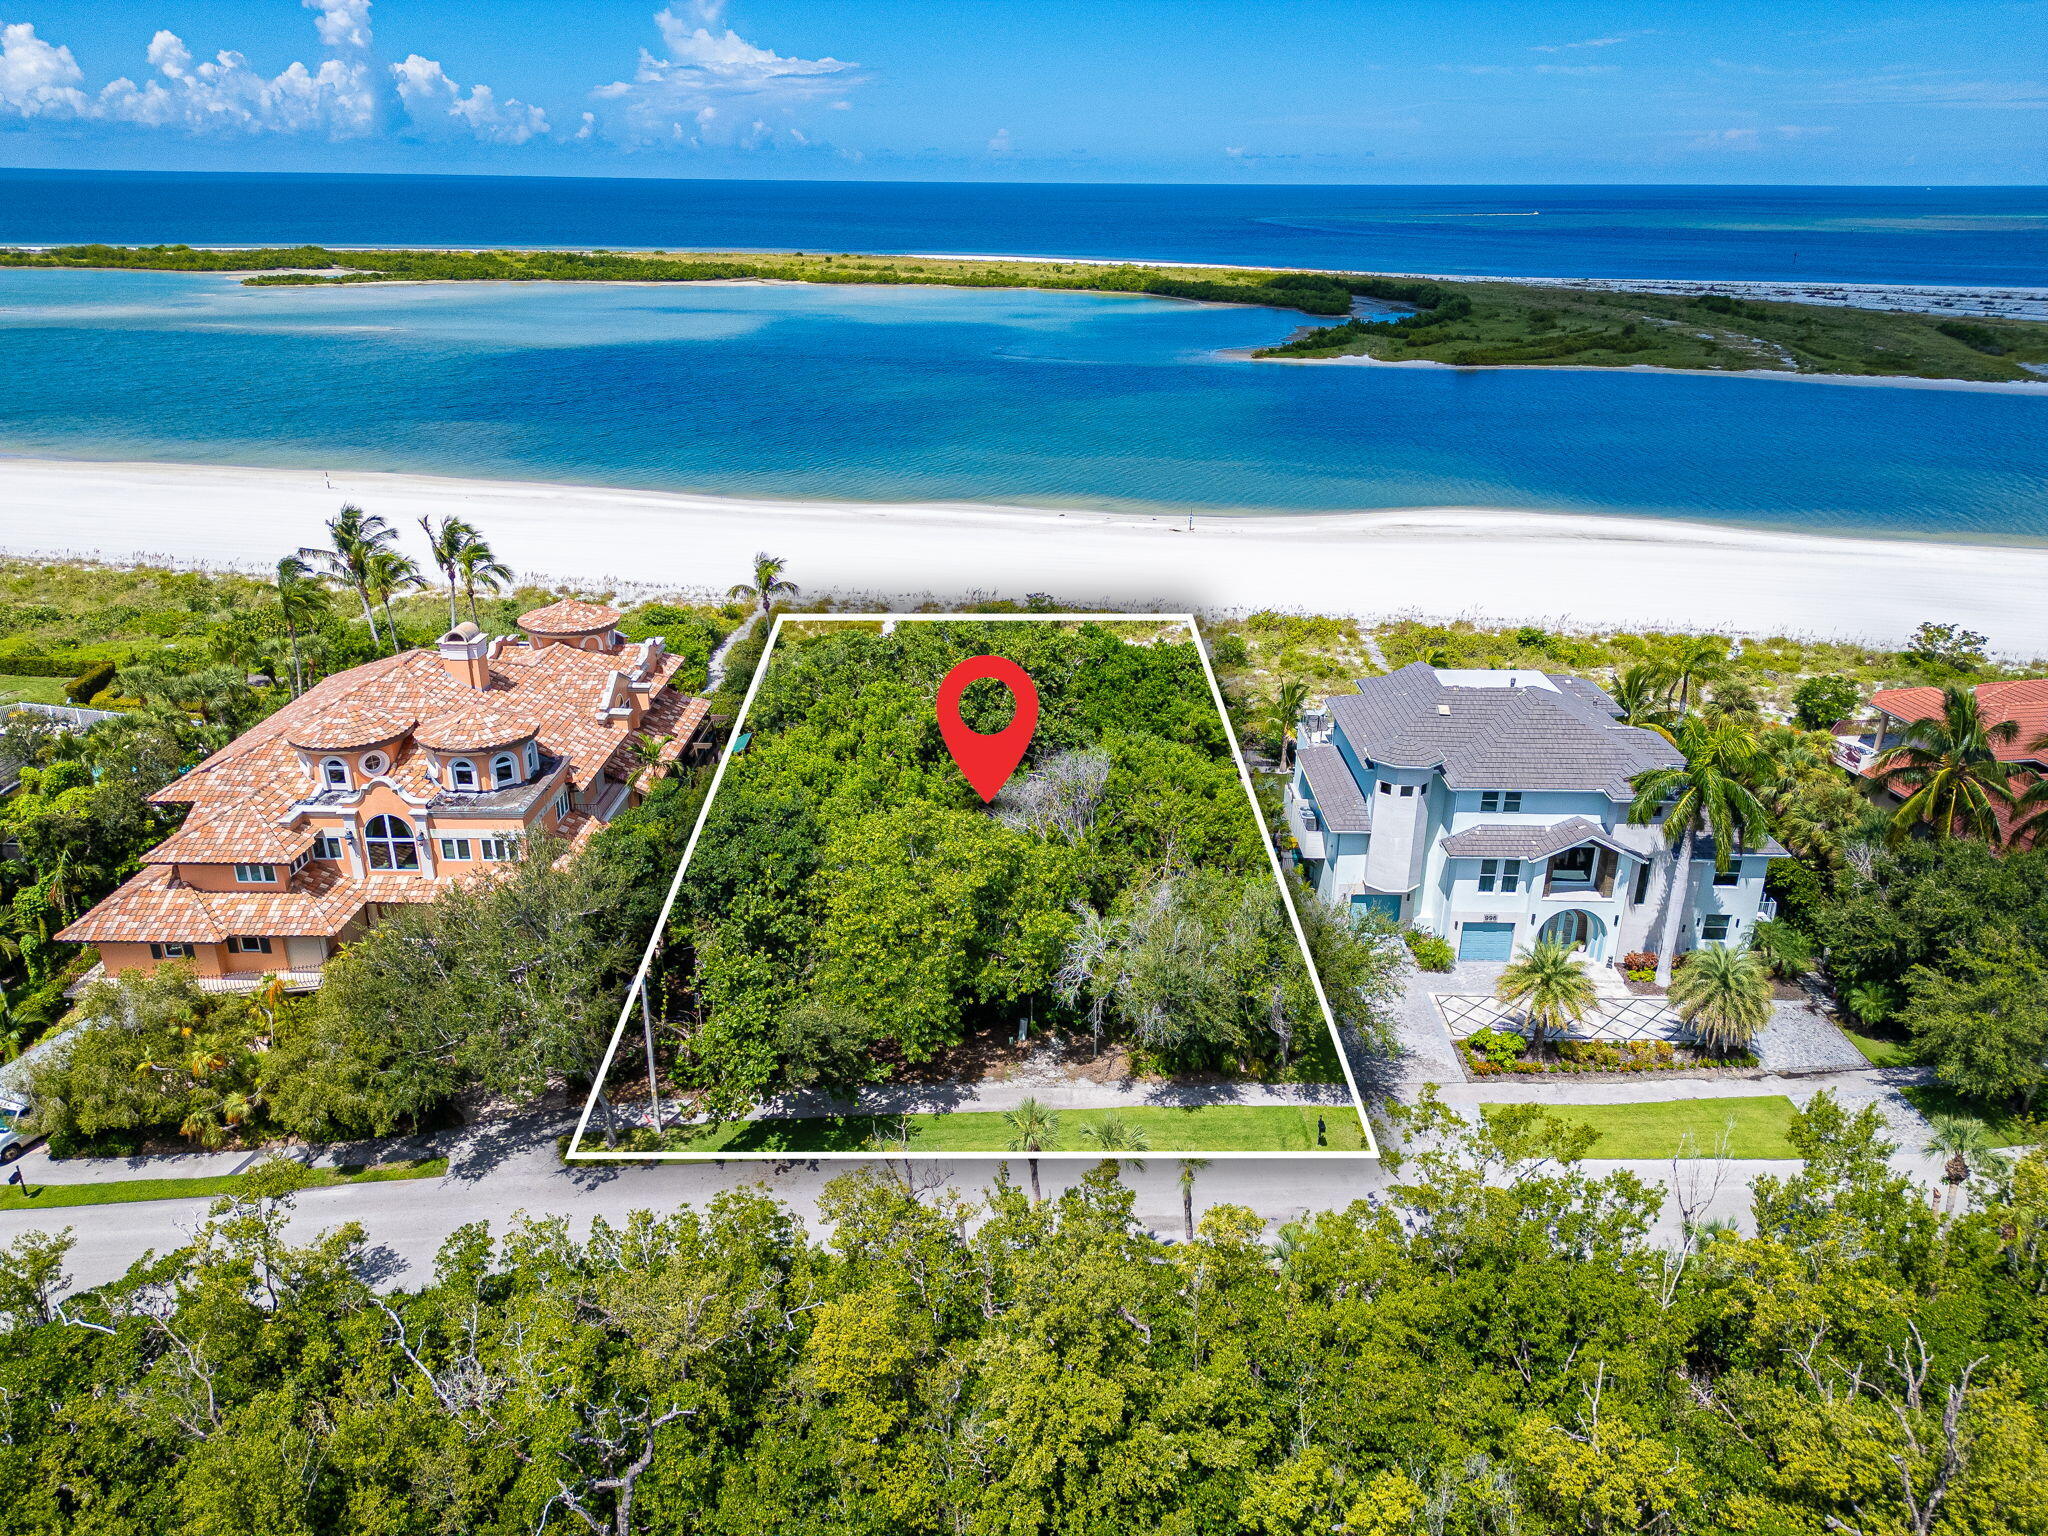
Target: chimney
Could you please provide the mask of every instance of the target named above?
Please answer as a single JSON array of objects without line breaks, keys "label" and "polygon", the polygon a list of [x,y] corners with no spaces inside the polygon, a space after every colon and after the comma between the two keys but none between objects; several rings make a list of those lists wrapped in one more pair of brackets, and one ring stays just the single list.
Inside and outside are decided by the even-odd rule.
[{"label": "chimney", "polygon": [[438,652],[444,667],[452,678],[474,690],[482,691],[488,687],[490,676],[489,660],[491,641],[473,622],[465,621],[441,637],[438,643]]}]

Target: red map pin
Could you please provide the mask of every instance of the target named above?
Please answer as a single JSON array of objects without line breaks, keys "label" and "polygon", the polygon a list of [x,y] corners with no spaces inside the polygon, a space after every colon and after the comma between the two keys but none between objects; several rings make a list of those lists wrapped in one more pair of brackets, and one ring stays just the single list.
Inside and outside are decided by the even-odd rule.
[{"label": "red map pin", "polygon": [[[1039,713],[1038,695],[1028,674],[1012,660],[994,655],[981,655],[961,661],[944,677],[937,692],[937,717],[946,746],[971,786],[985,803],[993,800],[1020,762],[1034,735]],[[983,678],[1000,682],[1012,692],[1016,705],[1011,723],[999,733],[985,734],[971,730],[960,718],[960,700],[968,685]]]}]

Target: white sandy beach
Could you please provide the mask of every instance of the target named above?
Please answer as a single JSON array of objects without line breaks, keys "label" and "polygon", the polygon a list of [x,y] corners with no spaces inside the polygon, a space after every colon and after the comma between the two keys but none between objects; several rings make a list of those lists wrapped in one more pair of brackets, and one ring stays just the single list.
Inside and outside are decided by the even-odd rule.
[{"label": "white sandy beach", "polygon": [[1271,607],[1359,615],[1414,613],[1588,626],[1656,625],[1897,640],[1929,618],[1983,630],[2001,654],[2048,656],[2048,548],[1804,535],[1680,521],[1463,508],[1297,515],[1178,517],[962,505],[753,500],[580,486],[333,471],[0,458],[0,550],[257,567],[324,537],[323,520],[350,499],[414,535],[418,516],[456,513],[479,525],[508,565],[553,580],[641,590],[717,590],[746,577],[755,550],[778,553],[805,590],[887,598],[1054,595],[1065,604],[1243,610]]}]

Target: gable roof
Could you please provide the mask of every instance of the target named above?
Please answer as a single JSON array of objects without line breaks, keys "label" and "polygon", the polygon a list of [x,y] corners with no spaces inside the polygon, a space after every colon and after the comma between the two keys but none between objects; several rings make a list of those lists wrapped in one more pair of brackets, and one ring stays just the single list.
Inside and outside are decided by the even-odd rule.
[{"label": "gable roof", "polygon": [[1484,823],[1442,839],[1441,846],[1446,854],[1458,858],[1495,857],[1541,859],[1588,842],[1624,854],[1631,850],[1606,833],[1600,825],[1584,817],[1575,817],[1549,825],[1526,823]]},{"label": "gable roof", "polygon": [[1449,787],[1595,791],[1617,800],[1629,798],[1631,778],[1652,768],[1682,766],[1684,756],[1658,733],[1617,723],[1608,697],[1590,682],[1570,689],[1445,686],[1430,666],[1416,662],[1384,676],[1360,680],[1355,694],[1330,696],[1328,703],[1334,721],[1361,756],[1405,768],[1441,768]]}]

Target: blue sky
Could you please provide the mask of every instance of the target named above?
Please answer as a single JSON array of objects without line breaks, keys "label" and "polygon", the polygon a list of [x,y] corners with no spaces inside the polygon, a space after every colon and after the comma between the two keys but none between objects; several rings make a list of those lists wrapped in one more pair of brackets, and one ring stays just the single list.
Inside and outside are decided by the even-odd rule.
[{"label": "blue sky", "polygon": [[729,0],[0,0],[0,166],[235,170],[454,171],[545,174],[1044,181],[2015,184],[2048,181],[2048,0],[1877,0],[1568,4],[1515,0],[1297,0],[1256,8],[1198,0]]}]

